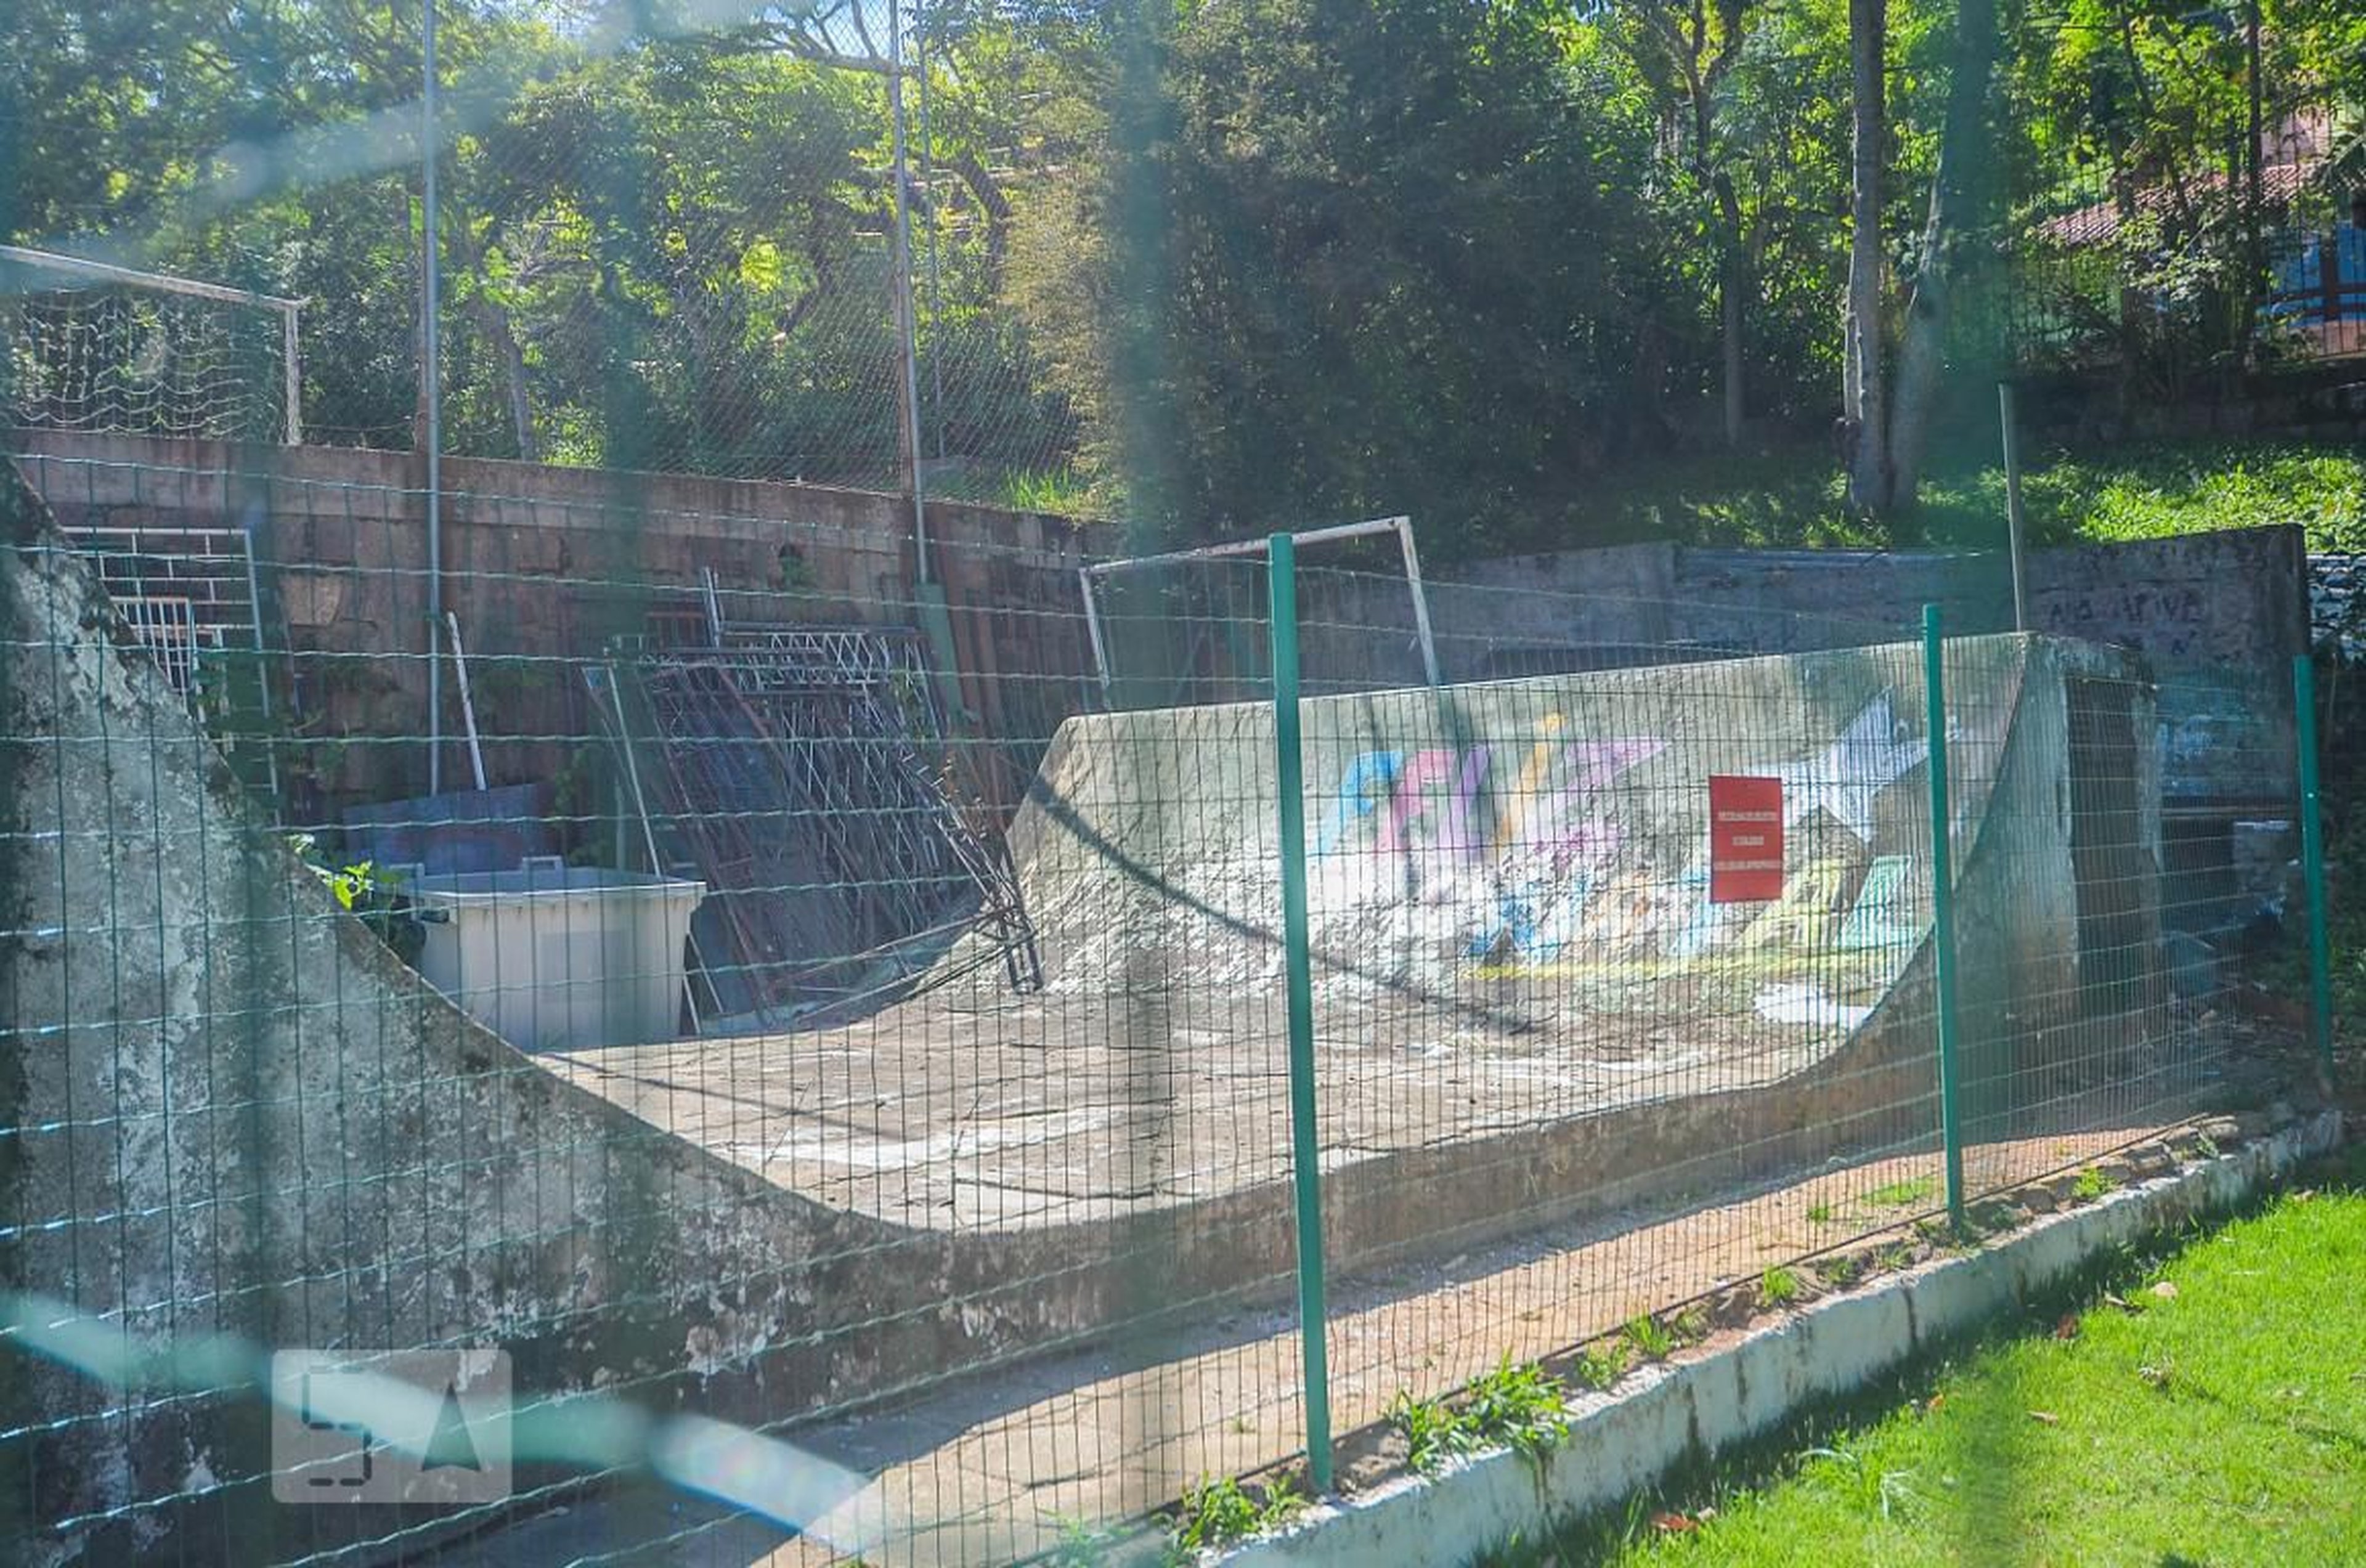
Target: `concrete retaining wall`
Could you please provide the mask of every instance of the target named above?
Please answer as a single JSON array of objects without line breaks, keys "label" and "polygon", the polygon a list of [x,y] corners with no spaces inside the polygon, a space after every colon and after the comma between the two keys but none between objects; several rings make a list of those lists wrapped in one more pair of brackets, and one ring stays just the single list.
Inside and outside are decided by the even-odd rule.
[{"label": "concrete retaining wall", "polygon": [[1231,1568],[1297,1568],[1386,1562],[1407,1568],[1460,1568],[1502,1541],[1539,1540],[1558,1522],[1616,1507],[1688,1458],[1718,1453],[1770,1431],[1807,1404],[1857,1390],[1925,1348],[1970,1333],[2012,1311],[2110,1250],[2240,1202],[2301,1162],[2334,1148],[2342,1137],[2339,1114],[2329,1111],[2244,1149],[2112,1194],[2098,1204],[2053,1215],[1966,1257],[1939,1261],[1866,1289],[1821,1301],[1727,1348],[1693,1354],[1670,1366],[1649,1368],[1611,1394],[1583,1394],[1567,1440],[1539,1461],[1502,1450],[1459,1463],[1434,1479],[1403,1478],[1342,1504],[1322,1504],[1285,1534],[1222,1554]]},{"label": "concrete retaining wall", "polygon": [[[453,457],[444,462],[445,605],[458,615],[474,669],[489,774],[494,785],[552,780],[575,760],[564,739],[596,734],[573,662],[598,657],[607,637],[646,634],[666,618],[701,620],[701,570],[714,571],[733,620],[918,626],[910,502],[896,495],[774,482],[613,472]],[[288,665],[296,728],[316,743],[293,758],[316,770],[324,807],[411,796],[425,791],[428,579],[423,468],[415,455],[326,446],[254,449],[203,441],[26,430],[11,434],[23,475],[67,528],[249,528],[267,600],[270,640],[299,656]],[[930,503],[931,568],[947,598],[963,703],[989,734],[1038,740],[1084,701],[1090,665],[1076,583],[1087,534],[1064,519],[954,502]],[[444,733],[461,732],[456,688],[446,678]]]}]

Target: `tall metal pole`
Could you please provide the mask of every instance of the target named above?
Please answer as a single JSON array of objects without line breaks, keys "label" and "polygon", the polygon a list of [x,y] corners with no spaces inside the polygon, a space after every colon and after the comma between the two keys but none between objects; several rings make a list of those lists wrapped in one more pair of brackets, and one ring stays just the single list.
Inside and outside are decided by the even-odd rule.
[{"label": "tall metal pole", "polygon": [[299,306],[290,302],[282,312],[283,391],[285,405],[284,444],[293,446],[302,443],[302,430]]},{"label": "tall metal pole", "polygon": [[1953,910],[1951,817],[1949,798],[1943,629],[1940,605],[1926,603],[1923,612],[1931,840],[1930,849],[1933,894],[1933,943],[1938,1041],[1938,1069],[1946,1201],[1951,1222],[1960,1229],[1966,1224],[1960,1097],[1960,1069]]},{"label": "tall metal pole", "polygon": [[2025,632],[2029,629],[2025,570],[2024,515],[2017,438],[2017,419],[2014,391],[2011,382],[2000,382],[1998,389],[2008,505],[2009,542],[2015,631]]},{"label": "tall metal pole", "polygon": [[440,307],[438,192],[437,188],[438,126],[435,0],[422,0],[422,316],[421,376],[425,416],[426,517],[429,794],[441,794],[441,630],[444,616],[441,548]]},{"label": "tall metal pole", "polygon": [[1315,1089],[1301,739],[1299,706],[1299,658],[1293,540],[1284,532],[1268,539],[1279,828],[1286,970],[1293,1175],[1306,1440],[1310,1482],[1317,1495],[1331,1491],[1332,1449],[1327,1382],[1326,1301]]},{"label": "tall metal pole", "polygon": [[2247,369],[2255,363],[2259,336],[2259,313],[2267,271],[2261,228],[2263,213],[2263,107],[2261,69],[2261,8],[2259,0],[2248,0],[2246,21],[2247,114],[2245,259],[2247,274],[2241,298],[2247,314],[2241,327],[2241,360]]},{"label": "tall metal pole", "polygon": [[916,315],[914,306],[906,115],[904,101],[901,0],[892,0],[888,7],[889,71],[887,78],[890,107],[896,230],[894,239],[894,296],[899,343],[902,409],[900,444],[905,450],[913,506],[917,581],[923,586],[931,581],[921,466]]}]

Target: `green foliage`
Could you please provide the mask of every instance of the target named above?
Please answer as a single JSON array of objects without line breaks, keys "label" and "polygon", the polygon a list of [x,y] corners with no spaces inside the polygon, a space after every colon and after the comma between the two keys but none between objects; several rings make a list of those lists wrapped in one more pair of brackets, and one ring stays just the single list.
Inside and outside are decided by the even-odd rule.
[{"label": "green foliage", "polygon": [[1470,1450],[1471,1436],[1458,1413],[1443,1398],[1417,1399],[1407,1391],[1401,1391],[1387,1412],[1387,1421],[1407,1443],[1406,1464],[1416,1473],[1432,1473],[1449,1459]]},{"label": "green foliage", "polygon": [[2073,1184],[2072,1194],[2074,1201],[2080,1202],[2096,1201],[2117,1189],[2119,1182],[2111,1173],[2096,1167],[2087,1167],[2079,1171]]},{"label": "green foliage", "polygon": [[1464,1394],[1463,1417],[1480,1447],[1507,1447],[1534,1457],[1550,1450],[1567,1437],[1568,1420],[1565,1390],[1536,1362],[1514,1363],[1507,1354],[1495,1369],[1469,1383]]},{"label": "green foliage", "polygon": [[301,832],[288,835],[287,843],[301,863],[328,888],[341,908],[356,916],[407,963],[415,963],[423,943],[424,930],[414,918],[401,874],[381,870],[366,860],[340,865],[329,863],[319,854],[316,835]]},{"label": "green foliage", "polygon": [[[1567,1436],[1568,1413],[1565,1387],[1535,1362],[1515,1363],[1507,1354],[1495,1368],[1469,1382],[1451,1398],[1419,1399],[1402,1390],[1388,1410],[1387,1422],[1407,1443],[1406,1465],[1416,1473],[1431,1474],[1452,1458],[1489,1449],[1507,1448],[1535,1458],[1558,1446]],[[1589,1386],[1606,1387],[1617,1377],[1617,1367],[1606,1361],[1592,1364],[1591,1375],[1602,1380]]]},{"label": "green foliage", "polygon": [[1279,1529],[1304,1509],[1307,1501],[1286,1478],[1277,1478],[1265,1488],[1261,1498],[1244,1488],[1238,1481],[1226,1477],[1208,1481],[1186,1492],[1176,1513],[1169,1519],[1169,1544],[1178,1552],[1190,1553],[1228,1545]]},{"label": "green foliage", "polygon": [[1581,1349],[1572,1371],[1572,1380],[1581,1387],[1598,1392],[1612,1388],[1625,1373],[1628,1359],[1628,1345],[1624,1339],[1612,1339]]},{"label": "green foliage", "polygon": [[1762,1276],[1757,1300],[1763,1307],[1780,1308],[1797,1301],[1803,1287],[1797,1274],[1789,1269],[1778,1266],[1767,1269]]},{"label": "green foliage", "polygon": [[1648,1361],[1665,1359],[1677,1347],[1677,1340],[1667,1326],[1651,1314],[1639,1314],[1627,1324],[1622,1332],[1627,1345],[1638,1359]]}]

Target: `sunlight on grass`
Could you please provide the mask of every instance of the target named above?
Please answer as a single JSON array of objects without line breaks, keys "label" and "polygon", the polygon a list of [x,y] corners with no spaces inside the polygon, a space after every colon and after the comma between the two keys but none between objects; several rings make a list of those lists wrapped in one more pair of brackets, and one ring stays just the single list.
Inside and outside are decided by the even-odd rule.
[{"label": "sunlight on grass", "polygon": [[[2366,550],[2366,453],[2339,443],[2216,441],[2124,446],[2080,455],[2037,452],[2027,457],[2022,491],[2031,540],[2039,545],[2159,537],[2192,532],[2290,523],[2305,528],[2311,550]],[[1924,478],[1918,512],[1898,524],[1894,536],[1848,513],[1842,479],[1827,453],[1806,449],[1758,455],[1713,454],[1606,479],[1588,499],[1583,519],[1595,536],[1608,540],[1661,539],[1720,546],[2002,548],[2005,541],[2006,488],[2001,465],[1988,459],[1936,467]]]},{"label": "sunlight on grass", "polygon": [[[2294,1194],[2188,1248],[2156,1273],[2122,1281],[2050,1333],[2031,1325],[1926,1377],[1912,1402],[1862,1427],[1804,1442],[1763,1488],[1719,1481],[1710,1491],[1632,1509],[1608,1533],[1570,1537],[1553,1548],[1558,1562],[1737,1564],[2162,1562],[2259,1563],[2366,1562],[2366,1387],[2358,1348],[2366,1336],[2366,1195]],[[1515,1552],[1497,1561],[1544,1561]]]}]

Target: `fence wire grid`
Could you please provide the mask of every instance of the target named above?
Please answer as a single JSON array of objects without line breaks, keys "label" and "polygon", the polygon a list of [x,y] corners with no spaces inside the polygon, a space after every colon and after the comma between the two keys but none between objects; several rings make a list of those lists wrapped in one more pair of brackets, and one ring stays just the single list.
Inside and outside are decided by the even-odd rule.
[{"label": "fence wire grid", "polygon": [[[175,467],[162,446],[23,437],[1,565],[5,850],[11,1412],[0,1435],[13,1558],[265,1562],[1009,1562],[1160,1540],[1184,1495],[1219,1477],[1306,1491],[1439,1461],[1417,1436],[1474,1383],[1533,1363],[1551,1401],[1581,1398],[1648,1359],[1950,1246],[1950,1217],[2142,1169],[2198,1117],[2305,1096],[2300,708],[2090,642],[1925,629],[1915,603],[1828,616],[1695,593],[1431,582],[1432,688],[1403,570],[1307,547],[1279,597],[1267,560],[1237,556],[1109,575],[1098,671],[1077,584],[1097,536],[1044,517],[934,506],[923,577],[896,496],[501,479],[445,494],[441,583],[426,566],[419,489],[291,460]],[[1298,676],[1304,935],[1287,920],[1278,653]],[[1307,1382],[1299,1200],[1319,1182],[1322,1380]],[[457,1464],[450,1418],[400,1397],[435,1352],[475,1463]],[[1292,1076],[1292,952],[1306,964],[1305,1072]],[[1947,814],[1934,832],[1932,742],[1944,739]],[[325,1357],[289,1390],[267,1352]],[[476,1361],[504,1352],[505,1421]],[[1937,973],[1942,901],[1952,927],[1953,998]]]}]

